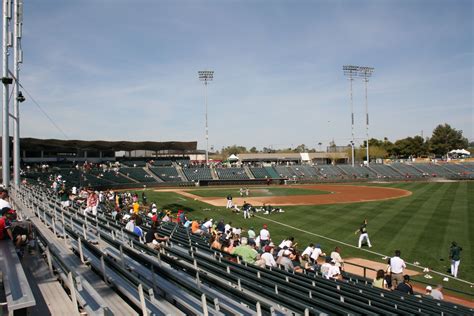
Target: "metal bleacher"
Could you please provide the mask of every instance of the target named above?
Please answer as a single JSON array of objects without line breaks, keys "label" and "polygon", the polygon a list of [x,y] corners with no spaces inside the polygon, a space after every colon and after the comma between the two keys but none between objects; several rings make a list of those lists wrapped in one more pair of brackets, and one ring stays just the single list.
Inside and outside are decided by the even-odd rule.
[{"label": "metal bleacher", "polygon": [[391,179],[400,179],[404,178],[404,176],[393,168],[388,165],[378,164],[371,164],[370,167],[377,175],[378,178]]},{"label": "metal bleacher", "polygon": [[251,172],[257,180],[258,179],[262,179],[271,178],[270,174],[267,171],[264,167],[250,167]]},{"label": "metal bleacher", "polygon": [[249,179],[248,175],[246,173],[244,168],[217,168],[215,169],[218,175],[219,179],[233,179],[242,180]]},{"label": "metal bleacher", "polygon": [[352,178],[366,179],[373,178],[377,178],[377,173],[372,170],[371,169],[364,166],[361,166],[357,165],[353,167],[350,165],[338,165],[338,167],[342,170],[349,176]]},{"label": "metal bleacher", "polygon": [[145,182],[147,183],[158,182],[142,168],[120,168],[120,172],[125,175],[139,182]]},{"label": "metal bleacher", "polygon": [[[169,241],[159,252],[147,247],[140,238],[125,230],[123,224],[113,220],[108,213],[99,213],[98,217],[85,216],[76,208],[60,209],[58,200],[43,190],[34,187],[21,189],[13,194],[20,208],[34,210],[30,215],[31,221],[37,229],[48,261],[52,261],[56,272],[67,276],[66,281],[80,298],[76,302],[90,314],[103,314],[109,311],[115,314],[126,301],[130,310],[123,309],[120,314],[191,315],[281,315],[296,314],[303,315],[338,314],[390,315],[401,314],[473,314],[472,309],[446,302],[400,294],[375,288],[363,281],[348,279],[344,281],[327,280],[316,274],[300,274],[279,269],[265,269],[249,264],[240,263],[228,255],[210,248],[207,238],[190,234],[188,230],[174,223],[162,223],[159,229],[160,234],[171,237]],[[145,219],[144,230],[148,230],[148,221]],[[110,291],[106,296],[100,289]]]},{"label": "metal bleacher", "polygon": [[189,181],[210,180],[212,179],[211,171],[210,168],[204,167],[191,167],[187,168],[182,169],[184,173]]},{"label": "metal bleacher", "polygon": [[166,182],[181,182],[182,180],[179,175],[175,167],[150,167],[149,170],[155,174],[155,175],[161,179]]},{"label": "metal bleacher", "polygon": [[14,244],[9,240],[2,240],[0,243],[0,271],[1,273],[3,286],[5,291],[6,303],[10,316],[16,311],[26,310],[31,307],[36,305],[36,301],[31,289],[27,278],[16,252]]},{"label": "metal bleacher", "polygon": [[341,169],[335,166],[331,165],[317,165],[319,166],[315,167],[317,171],[321,176],[323,178],[333,179],[342,177],[345,175],[344,174]]},{"label": "metal bleacher", "polygon": [[424,177],[423,172],[422,172],[411,165],[410,164],[402,163],[392,163],[390,166],[397,170],[397,171],[403,175],[405,175],[405,178],[413,177],[418,178]]}]

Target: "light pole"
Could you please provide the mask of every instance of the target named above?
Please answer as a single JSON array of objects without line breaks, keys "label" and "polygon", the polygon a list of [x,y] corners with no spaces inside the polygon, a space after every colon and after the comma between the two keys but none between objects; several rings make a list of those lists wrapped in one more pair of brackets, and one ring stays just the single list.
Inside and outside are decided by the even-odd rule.
[{"label": "light pole", "polygon": [[13,104],[14,108],[13,112],[13,124],[14,128],[13,131],[14,135],[13,144],[13,169],[14,179],[13,183],[17,188],[20,184],[20,118],[19,103],[24,102],[25,98],[19,90],[19,71],[20,63],[24,62],[22,61],[23,54],[21,48],[22,27],[23,11],[23,5],[22,0],[14,0],[14,36],[13,41],[14,65],[14,76],[15,82],[13,88],[14,101]]},{"label": "light pole", "polygon": [[3,0],[2,25],[2,33],[3,37],[2,46],[2,68],[3,98],[2,121],[2,171],[3,187],[8,188],[10,184],[10,155],[9,144],[10,140],[9,133],[9,84],[12,84],[12,78],[8,78],[8,67],[9,47],[12,46],[9,28],[12,15],[11,6],[11,0]]},{"label": "light pole", "polygon": [[365,83],[365,99],[366,119],[366,132],[367,144],[366,148],[367,152],[367,165],[371,164],[370,163],[369,148],[369,123],[368,104],[368,100],[367,87],[369,79],[372,75],[374,71],[374,68],[370,67],[359,67],[359,76],[362,77]]},{"label": "light pole", "polygon": [[212,81],[213,79],[214,71],[208,70],[204,70],[206,71],[198,71],[199,80],[204,82],[205,90],[205,128],[206,148],[206,157],[205,155],[206,161],[206,165],[210,164],[209,163],[209,159],[208,154],[209,150],[208,129],[208,114],[207,93],[207,87],[208,81]]},{"label": "light pole", "polygon": [[354,168],[355,162],[354,164],[355,151],[354,147],[355,145],[353,141],[352,142],[351,140],[349,145],[351,146],[352,158],[352,165]]},{"label": "light pole", "polygon": [[349,78],[350,84],[350,97],[351,119],[351,132],[352,136],[351,141],[352,145],[351,148],[352,163],[352,167],[354,167],[354,155],[355,157],[354,148],[354,120],[353,101],[353,97],[352,88],[354,77],[357,76],[359,67],[358,66],[348,65],[344,65],[343,68],[344,75]]}]

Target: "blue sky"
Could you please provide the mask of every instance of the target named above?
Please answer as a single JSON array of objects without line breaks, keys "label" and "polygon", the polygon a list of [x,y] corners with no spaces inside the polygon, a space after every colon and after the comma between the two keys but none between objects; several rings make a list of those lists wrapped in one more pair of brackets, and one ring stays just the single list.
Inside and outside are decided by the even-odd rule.
[{"label": "blue sky", "polygon": [[[205,1],[99,0],[25,0],[23,45],[24,59],[20,76],[23,85],[56,122],[70,139],[185,141],[197,140],[199,148],[204,148],[204,87],[197,77],[197,71],[207,69],[215,70],[214,80],[208,87],[209,127],[209,143],[217,149],[234,144],[247,146],[283,148],[303,144],[316,148],[319,141],[326,145],[333,138],[338,145],[347,145],[351,136],[350,121],[349,84],[342,72],[342,65],[351,64],[376,67],[368,86],[371,137],[397,139],[423,133],[428,137],[436,125],[445,123],[462,130],[469,139],[474,140],[473,79],[473,1],[465,0],[336,1],[222,0]],[[22,137],[65,138],[41,113],[31,101],[22,104]],[[359,143],[365,136],[364,84],[360,79],[354,82],[355,133]]]}]

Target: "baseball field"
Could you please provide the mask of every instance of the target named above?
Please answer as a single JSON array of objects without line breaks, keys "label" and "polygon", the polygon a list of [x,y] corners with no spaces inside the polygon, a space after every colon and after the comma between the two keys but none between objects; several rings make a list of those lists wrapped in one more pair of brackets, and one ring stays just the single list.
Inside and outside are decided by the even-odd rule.
[{"label": "baseball field", "polygon": [[[239,187],[213,188],[168,189],[158,191],[146,190],[148,201],[157,203],[158,207],[173,210],[184,209],[190,218],[203,219],[207,217],[216,220],[222,219],[246,230],[253,226],[257,232],[264,223],[268,224],[272,239],[277,243],[289,236],[294,236],[301,250],[309,243],[320,243],[324,251],[331,252],[336,245],[341,246],[343,258],[361,258],[381,263],[386,261],[385,256],[392,256],[396,249],[400,249],[405,262],[412,264],[409,268],[419,272],[414,278],[431,284],[441,283],[448,287],[472,293],[474,289],[470,282],[474,282],[474,182],[451,182],[441,183],[412,182],[402,183],[351,185],[327,185],[264,187],[249,187],[249,196],[240,197]],[[244,199],[258,207],[262,203],[269,203],[275,206],[282,205],[284,212],[266,215],[259,213],[254,217],[245,221],[242,214],[235,214],[225,209],[226,197],[230,193],[234,198],[234,202],[241,206]],[[452,241],[458,242],[462,247],[460,270],[458,277],[469,282],[462,282],[449,278],[448,282],[442,281],[449,267],[449,248]],[[373,248],[357,249],[358,236],[354,233],[366,217],[368,221],[368,231]],[[429,267],[432,271],[425,273],[420,267]],[[428,274],[433,278],[424,278]]]}]

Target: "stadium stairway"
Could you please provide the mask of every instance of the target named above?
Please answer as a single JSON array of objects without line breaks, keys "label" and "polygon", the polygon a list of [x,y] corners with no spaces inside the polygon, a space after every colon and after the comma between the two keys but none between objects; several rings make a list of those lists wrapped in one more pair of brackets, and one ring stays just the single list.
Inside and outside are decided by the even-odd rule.
[{"label": "stadium stairway", "polygon": [[211,165],[210,168],[211,176],[213,180],[218,180],[219,178],[215,167]]},{"label": "stadium stairway", "polygon": [[182,169],[182,167],[175,162],[174,161],[174,166],[176,169],[178,173],[178,174],[183,182],[189,181],[188,180],[185,174]]},{"label": "stadium stairway", "polygon": [[245,172],[249,178],[250,179],[255,179],[255,178],[250,169],[246,164],[243,168],[244,168]]}]

